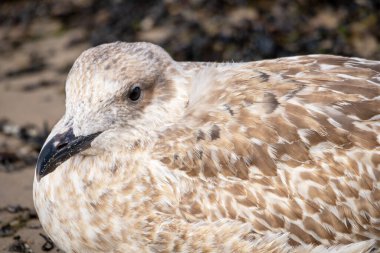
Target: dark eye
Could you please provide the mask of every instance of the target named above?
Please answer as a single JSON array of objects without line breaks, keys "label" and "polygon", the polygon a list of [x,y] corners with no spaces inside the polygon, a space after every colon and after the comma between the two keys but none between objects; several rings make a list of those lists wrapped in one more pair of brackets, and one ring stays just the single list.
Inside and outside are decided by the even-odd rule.
[{"label": "dark eye", "polygon": [[129,94],[129,99],[132,101],[136,101],[140,98],[141,94],[141,88],[138,86],[137,86],[133,88],[132,89]]}]

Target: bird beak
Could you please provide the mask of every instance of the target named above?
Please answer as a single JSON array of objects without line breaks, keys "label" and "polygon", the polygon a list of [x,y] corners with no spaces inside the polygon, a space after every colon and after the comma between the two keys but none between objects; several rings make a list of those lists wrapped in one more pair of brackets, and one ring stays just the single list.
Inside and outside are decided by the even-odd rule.
[{"label": "bird beak", "polygon": [[75,136],[71,127],[69,130],[61,134],[56,135],[44,145],[39,155],[37,162],[36,169],[36,174],[38,182],[41,178],[52,172],[61,164],[71,157],[87,149],[91,146],[91,142],[100,134],[100,132],[88,135],[89,136]]}]

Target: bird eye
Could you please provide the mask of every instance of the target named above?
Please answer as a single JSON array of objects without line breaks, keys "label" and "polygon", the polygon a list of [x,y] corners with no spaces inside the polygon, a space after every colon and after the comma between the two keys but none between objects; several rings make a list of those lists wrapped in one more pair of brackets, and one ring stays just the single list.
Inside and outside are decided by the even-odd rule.
[{"label": "bird eye", "polygon": [[129,99],[132,101],[136,101],[140,98],[141,94],[141,88],[138,86],[137,86],[133,88],[132,89],[129,94]]}]

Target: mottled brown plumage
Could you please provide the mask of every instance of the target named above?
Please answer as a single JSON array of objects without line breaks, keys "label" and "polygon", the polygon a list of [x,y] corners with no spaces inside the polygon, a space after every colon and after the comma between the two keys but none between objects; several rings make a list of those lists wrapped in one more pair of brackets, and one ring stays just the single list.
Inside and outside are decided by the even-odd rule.
[{"label": "mottled brown plumage", "polygon": [[[35,205],[44,229],[61,248],[69,252],[367,252],[380,245],[380,62],[327,55],[300,56],[245,63],[205,63],[175,62],[159,47],[145,43],[113,43],[87,50],[75,63],[66,83],[66,114],[53,130],[48,140],[70,128],[77,137],[100,132],[89,148],[76,154],[34,184]],[[142,97],[136,102],[128,101],[128,92],[137,85],[142,89]]]}]

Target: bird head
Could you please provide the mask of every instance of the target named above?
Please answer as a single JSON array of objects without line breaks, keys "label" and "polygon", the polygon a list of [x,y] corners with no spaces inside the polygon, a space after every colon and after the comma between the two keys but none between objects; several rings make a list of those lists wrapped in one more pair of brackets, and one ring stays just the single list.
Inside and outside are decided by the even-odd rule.
[{"label": "bird head", "polygon": [[179,73],[181,71],[175,61],[161,48],[149,43],[127,43],[118,42],[99,46],[83,52],[75,62],[68,76],[66,83],[66,110],[65,114],[52,130],[41,151],[37,162],[36,175],[38,180],[52,172],[62,163],[76,155],[81,155],[91,152],[96,155],[97,150],[106,150],[115,145],[133,145],[134,141],[148,142],[157,127],[161,127],[171,123],[174,119],[180,115],[187,100],[184,86],[185,82]]}]

